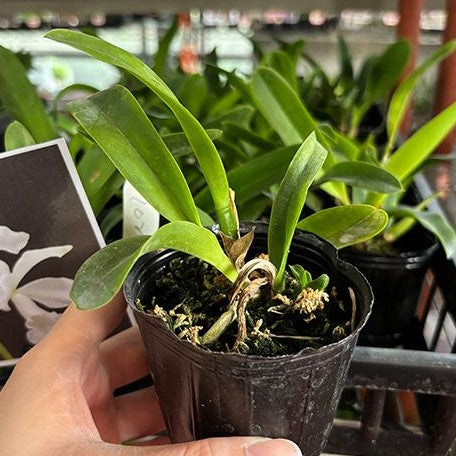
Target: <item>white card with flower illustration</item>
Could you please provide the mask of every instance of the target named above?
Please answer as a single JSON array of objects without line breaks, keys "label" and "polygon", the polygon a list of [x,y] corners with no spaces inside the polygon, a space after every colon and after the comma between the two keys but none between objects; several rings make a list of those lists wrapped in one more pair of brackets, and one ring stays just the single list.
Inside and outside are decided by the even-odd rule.
[{"label": "white card with flower illustration", "polygon": [[0,153],[0,366],[14,364],[20,356],[43,338],[70,302],[69,292],[76,272],[84,260],[105,244],[64,139],[59,139],[51,142],[7,152]]}]

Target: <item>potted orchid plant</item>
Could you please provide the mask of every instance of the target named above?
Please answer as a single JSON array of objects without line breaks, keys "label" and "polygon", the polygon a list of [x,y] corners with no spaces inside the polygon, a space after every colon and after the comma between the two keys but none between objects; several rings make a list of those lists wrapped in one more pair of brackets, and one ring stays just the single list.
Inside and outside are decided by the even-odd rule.
[{"label": "potted orchid plant", "polygon": [[[295,151],[278,189],[269,224],[239,223],[234,195],[217,150],[204,129],[160,78],[146,65],[134,56],[98,38],[70,31],[54,30],[47,37],[69,44],[127,70],[140,80],[166,104],[178,121],[192,147],[213,199],[218,224],[209,229],[203,226],[212,221],[196,205],[187,183],[172,154],[132,94],[123,86],[115,86],[81,101],[70,103],[69,109],[84,131],[106,154],[121,173],[169,222],[151,236],[142,236],[116,241],[89,258],[77,273],[71,295],[79,309],[91,309],[107,304],[121,288],[134,311],[150,356],[151,368],[167,425],[173,442],[229,434],[281,436],[291,438],[309,455],[319,455],[327,437],[358,333],[368,317],[372,299],[368,283],[352,266],[339,260],[333,246],[312,234],[295,231],[309,189],[326,161],[328,153],[311,131]],[[384,211],[367,205],[347,205],[334,230],[333,238],[341,247],[365,240],[383,229],[388,220]],[[311,225],[333,223],[336,219],[330,211],[317,220],[311,216],[304,220]]]},{"label": "potted orchid plant", "polygon": [[[260,67],[253,74],[250,84],[253,103],[268,122],[272,133],[278,135],[283,144],[288,145],[305,136],[310,129],[315,131],[320,142],[337,157],[330,169],[326,169],[320,180],[320,187],[332,196],[329,204],[340,208],[353,202],[372,205],[386,210],[391,218],[384,231],[367,242],[342,251],[344,258],[356,265],[367,275],[373,287],[376,300],[372,317],[364,332],[363,343],[396,345],[404,341],[413,318],[420,289],[428,263],[437,245],[436,237],[440,242],[449,258],[456,252],[456,234],[454,228],[440,215],[428,210],[429,203],[439,197],[440,192],[414,205],[409,205],[402,201],[416,174],[429,163],[431,154],[456,124],[456,102],[451,105],[416,131],[413,135],[396,147],[400,126],[412,93],[424,73],[456,50],[456,40],[445,44],[426,59],[396,88],[389,103],[386,119],[387,140],[384,147],[378,147],[372,137],[361,143],[328,125],[318,123],[310,113],[306,105],[286,79],[272,68]],[[354,177],[358,168],[365,177],[370,173],[380,177],[380,171],[388,173],[400,183],[401,188],[388,195],[386,191],[362,186]],[[339,186],[328,186],[328,181],[339,181]],[[303,221],[298,227],[312,231]]]}]

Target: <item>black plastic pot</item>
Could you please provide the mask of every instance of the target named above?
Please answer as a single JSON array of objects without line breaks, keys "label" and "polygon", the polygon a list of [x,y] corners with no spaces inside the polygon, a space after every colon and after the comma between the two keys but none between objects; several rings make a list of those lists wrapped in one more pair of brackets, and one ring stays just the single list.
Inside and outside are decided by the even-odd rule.
[{"label": "black plastic pot", "polygon": [[417,227],[401,240],[397,247],[402,252],[398,256],[378,255],[360,251],[353,248],[343,249],[340,253],[341,258],[353,264],[364,274],[371,285],[375,297],[375,301],[370,318],[360,335],[359,340],[361,344],[372,346],[391,347],[407,343],[412,327],[419,297],[426,270],[432,256],[438,247],[438,243],[435,237],[421,227]]},{"label": "black plastic pot", "polygon": [[[141,258],[127,279],[124,288],[126,298],[135,313],[150,360],[151,369],[165,420],[173,442],[182,442],[209,437],[235,435],[255,435],[287,438],[296,442],[306,456],[316,456],[321,453],[329,434],[352,354],[359,332],[369,315],[373,299],[371,289],[365,278],[351,265],[338,259],[335,248],[311,233],[296,232],[291,249],[290,260],[292,264],[300,263],[315,275],[325,272],[331,277],[330,286],[353,288],[357,299],[358,318],[355,331],[343,340],[319,349],[305,349],[294,355],[275,357],[259,357],[207,351],[180,340],[158,319],[139,311],[134,304],[137,298],[147,302],[153,293],[149,279],[173,258],[183,254],[168,250]],[[266,251],[267,225],[257,223],[252,255]],[[251,228],[254,224],[243,224],[243,231]]]}]

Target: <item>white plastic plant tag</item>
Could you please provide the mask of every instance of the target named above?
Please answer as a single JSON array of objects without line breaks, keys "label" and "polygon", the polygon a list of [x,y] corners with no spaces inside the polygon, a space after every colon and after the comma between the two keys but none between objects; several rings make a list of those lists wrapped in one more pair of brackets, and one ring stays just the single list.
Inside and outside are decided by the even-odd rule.
[{"label": "white plastic plant tag", "polygon": [[125,238],[140,235],[152,235],[159,227],[160,216],[157,210],[147,202],[139,192],[127,181],[126,181],[123,188],[123,237]]}]

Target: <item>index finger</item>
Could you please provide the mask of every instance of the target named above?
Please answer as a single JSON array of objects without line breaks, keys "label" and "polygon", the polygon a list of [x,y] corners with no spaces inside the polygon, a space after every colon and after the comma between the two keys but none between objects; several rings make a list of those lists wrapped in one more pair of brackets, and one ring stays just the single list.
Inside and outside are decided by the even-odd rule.
[{"label": "index finger", "polygon": [[122,292],[119,292],[110,303],[101,308],[93,310],[80,310],[72,303],[65,311],[52,330],[51,334],[56,336],[68,338],[69,337],[80,337],[81,333],[85,335],[93,344],[98,344],[103,340],[119,325],[126,313],[125,311],[126,305]]}]

